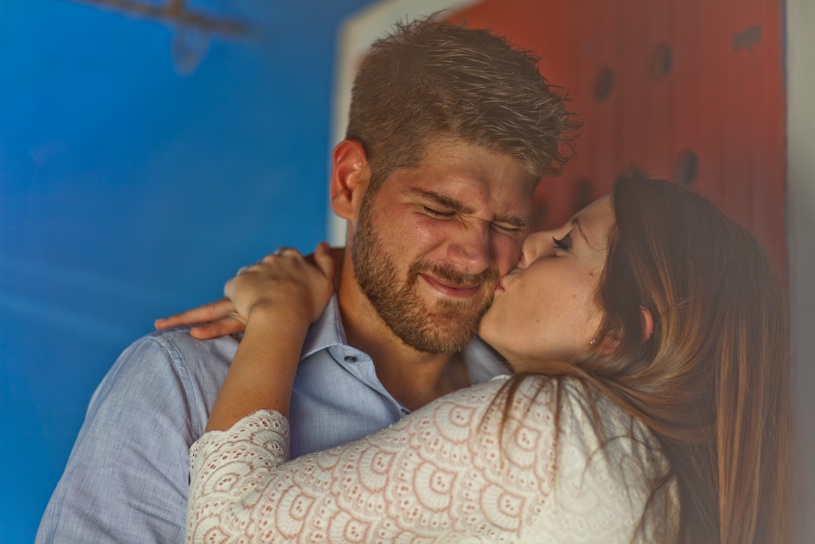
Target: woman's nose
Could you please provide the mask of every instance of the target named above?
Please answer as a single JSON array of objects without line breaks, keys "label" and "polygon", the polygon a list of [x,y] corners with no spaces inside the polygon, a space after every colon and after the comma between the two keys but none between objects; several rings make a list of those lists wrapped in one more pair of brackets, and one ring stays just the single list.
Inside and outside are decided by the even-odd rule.
[{"label": "woman's nose", "polygon": [[537,231],[529,234],[525,239],[522,248],[522,253],[519,266],[525,267],[541,257],[552,251],[553,246],[552,239],[552,231]]}]

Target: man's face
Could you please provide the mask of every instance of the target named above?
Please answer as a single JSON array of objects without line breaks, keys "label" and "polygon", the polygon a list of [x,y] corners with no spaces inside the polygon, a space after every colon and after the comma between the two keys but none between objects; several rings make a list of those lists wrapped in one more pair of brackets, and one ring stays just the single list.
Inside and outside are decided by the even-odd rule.
[{"label": "man's face", "polygon": [[516,265],[529,222],[532,192],[536,181],[512,156],[495,153],[479,146],[454,140],[442,140],[428,146],[420,167],[397,169],[374,194],[365,194],[353,235],[354,271],[361,288],[390,329],[408,345],[419,351],[434,353],[454,353],[463,350],[476,332],[479,319],[488,307],[498,280]]}]

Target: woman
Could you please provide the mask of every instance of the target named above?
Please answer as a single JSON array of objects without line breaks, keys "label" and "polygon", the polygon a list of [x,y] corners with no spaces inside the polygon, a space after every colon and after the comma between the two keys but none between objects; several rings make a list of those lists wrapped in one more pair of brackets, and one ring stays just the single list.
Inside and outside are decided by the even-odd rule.
[{"label": "woman", "polygon": [[207,433],[192,447],[188,541],[201,542],[239,536],[250,541],[448,541],[533,542],[544,541],[653,542],[788,542],[792,540],[789,459],[790,420],[786,320],[783,292],[771,262],[752,237],[702,197],[667,182],[627,178],[617,183],[611,196],[593,203],[560,229],[528,236],[519,267],[502,280],[478,333],[505,358],[516,374],[442,397],[389,428],[359,441],[287,462],[287,413],[291,383],[306,329],[319,316],[332,290],[334,267],[325,245],[317,248],[314,268],[292,249],[267,259],[227,283],[227,294],[247,321],[246,333],[210,419]]}]

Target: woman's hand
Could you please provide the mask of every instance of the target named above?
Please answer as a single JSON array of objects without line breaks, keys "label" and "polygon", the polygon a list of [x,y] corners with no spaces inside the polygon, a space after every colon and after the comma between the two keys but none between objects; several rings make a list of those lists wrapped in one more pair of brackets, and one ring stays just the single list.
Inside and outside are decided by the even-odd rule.
[{"label": "woman's hand", "polygon": [[207,423],[207,430],[227,430],[244,416],[262,409],[275,410],[287,417],[293,381],[304,341],[310,324],[319,318],[326,306],[333,290],[336,265],[327,244],[320,243],[314,253],[314,264],[309,263],[296,249],[285,249],[268,256],[258,263],[244,269],[225,285],[225,296],[234,303],[235,314],[245,321],[246,329]]},{"label": "woman's hand", "polygon": [[246,324],[244,319],[235,311],[235,307],[231,300],[225,298],[183,312],[166,318],[157,319],[154,323],[155,329],[160,330],[191,325],[190,334],[195,338],[204,340],[243,332]]},{"label": "woman's hand", "polygon": [[313,260],[314,264],[309,263],[296,249],[286,248],[269,255],[258,263],[241,269],[240,273],[225,284],[224,295],[234,306],[235,319],[246,322],[253,312],[261,308],[273,309],[277,313],[290,313],[306,319],[310,323],[317,321],[325,308],[333,291],[334,277],[336,266],[327,243],[323,242],[316,247]]},{"label": "woman's hand", "polygon": [[[166,318],[157,319],[154,324],[157,331],[176,327],[191,326],[190,335],[198,339],[209,339],[244,332],[246,325],[246,319],[237,312],[234,303],[228,297],[223,299],[200,306]],[[343,257],[344,248],[329,248],[328,251],[338,267]],[[306,262],[316,265],[316,250],[315,253],[302,257]],[[280,253],[284,248],[280,248],[274,253]]]}]

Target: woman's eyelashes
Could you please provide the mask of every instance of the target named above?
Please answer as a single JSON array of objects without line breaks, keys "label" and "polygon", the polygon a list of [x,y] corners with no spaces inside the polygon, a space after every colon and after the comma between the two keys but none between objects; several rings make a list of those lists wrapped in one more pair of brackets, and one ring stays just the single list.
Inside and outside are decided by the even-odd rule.
[{"label": "woman's eyelashes", "polygon": [[559,239],[552,237],[554,244],[555,249],[566,251],[570,251],[572,248],[572,243],[571,232]]}]

